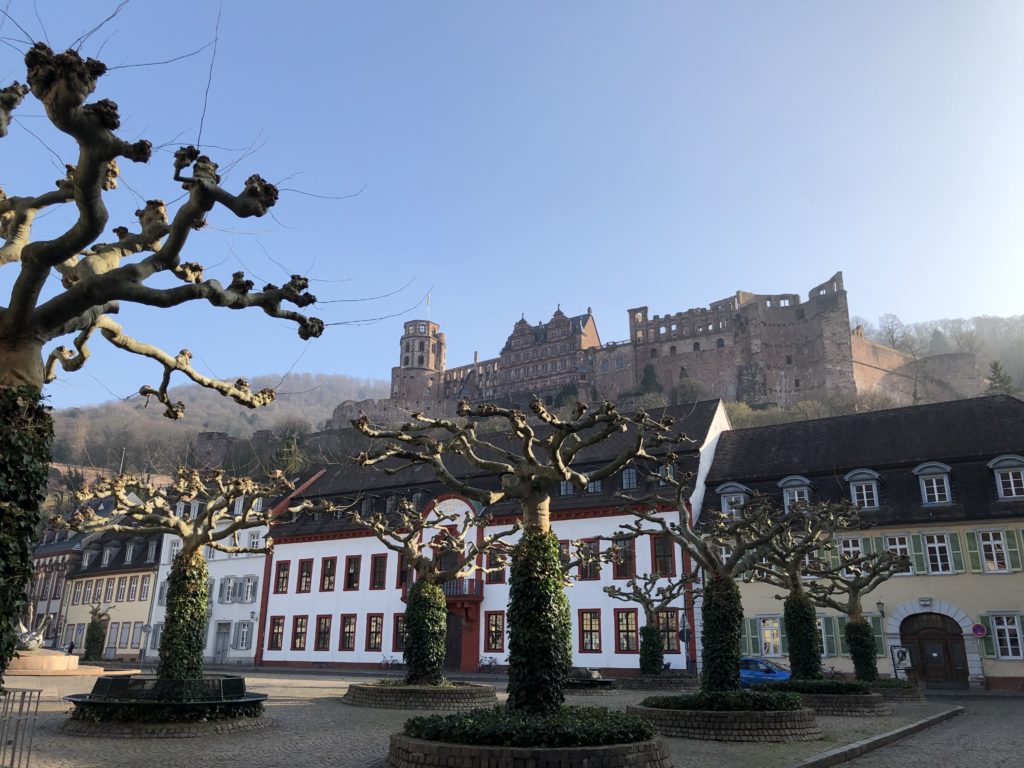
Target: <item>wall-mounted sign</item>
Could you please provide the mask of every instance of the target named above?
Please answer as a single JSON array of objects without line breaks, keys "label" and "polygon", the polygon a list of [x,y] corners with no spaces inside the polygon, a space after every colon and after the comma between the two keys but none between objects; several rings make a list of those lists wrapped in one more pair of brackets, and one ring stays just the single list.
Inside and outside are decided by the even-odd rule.
[{"label": "wall-mounted sign", "polygon": [[988,631],[984,624],[978,623],[973,624],[971,629],[972,633],[975,637],[982,638],[988,635]]}]

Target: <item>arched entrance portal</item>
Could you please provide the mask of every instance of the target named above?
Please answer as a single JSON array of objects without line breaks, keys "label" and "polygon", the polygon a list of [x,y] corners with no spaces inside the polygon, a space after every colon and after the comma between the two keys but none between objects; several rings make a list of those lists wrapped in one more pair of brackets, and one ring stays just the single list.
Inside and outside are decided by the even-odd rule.
[{"label": "arched entrance portal", "polygon": [[912,664],[919,681],[929,688],[968,688],[968,667],[962,627],[948,616],[936,613],[919,613],[907,617],[900,625],[901,642],[910,648]]}]

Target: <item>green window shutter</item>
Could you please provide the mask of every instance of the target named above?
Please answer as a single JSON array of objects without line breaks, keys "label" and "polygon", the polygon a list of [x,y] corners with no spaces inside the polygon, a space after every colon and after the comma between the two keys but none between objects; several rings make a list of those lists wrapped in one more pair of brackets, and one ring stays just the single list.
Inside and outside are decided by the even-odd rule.
[{"label": "green window shutter", "polygon": [[759,620],[755,618],[747,619],[749,638],[750,636],[749,651],[749,655],[761,655],[761,645]]},{"label": "green window shutter", "polygon": [[740,644],[740,650],[742,655],[751,655],[750,648],[750,635],[749,631],[748,620],[744,619],[742,623],[742,632]]},{"label": "green window shutter", "polygon": [[881,553],[887,551],[883,537],[872,537],[873,551],[876,553]]},{"label": "green window shutter", "polygon": [[981,572],[981,564],[977,536],[975,532],[972,531],[965,534],[967,543],[968,560],[971,572]]},{"label": "green window shutter", "polygon": [[988,615],[981,615],[979,618],[981,623],[987,630],[985,637],[981,638],[982,651],[984,656],[992,658],[996,657],[992,623]]},{"label": "green window shutter", "polygon": [[876,649],[876,655],[883,656],[885,652],[885,643],[881,617],[877,616],[870,616],[869,619],[873,630]]},{"label": "green window shutter", "polygon": [[951,551],[954,570],[957,572],[964,572],[964,562],[961,547],[960,538],[957,533],[953,532],[948,535]]},{"label": "green window shutter", "polygon": [[1017,535],[1017,531],[1011,529],[1005,531],[1005,538],[1007,549],[1010,568],[1015,571],[1019,571],[1022,567],[1020,550],[1018,546]]},{"label": "green window shutter", "polygon": [[836,618],[837,626],[837,633],[839,649],[839,654],[844,656],[848,654],[848,650],[845,637],[845,627],[848,620],[846,616],[840,616]]},{"label": "green window shutter", "polygon": [[779,620],[780,632],[780,639],[781,653],[788,656],[789,647],[788,638],[785,629],[785,623],[780,616]]},{"label": "green window shutter", "polygon": [[910,537],[913,551],[913,558],[915,573],[921,575],[925,575],[928,573],[926,565],[922,535],[913,535]]},{"label": "green window shutter", "polygon": [[860,538],[860,544],[861,554],[866,555],[872,554],[875,550],[873,548],[873,538],[865,536]]},{"label": "green window shutter", "polygon": [[837,539],[832,540],[831,548],[828,550],[827,554],[830,565],[830,567],[834,568],[840,565],[839,543]]},{"label": "green window shutter", "polygon": [[834,618],[830,616],[824,616],[822,620],[824,630],[825,646],[825,656],[837,656],[837,649]]}]

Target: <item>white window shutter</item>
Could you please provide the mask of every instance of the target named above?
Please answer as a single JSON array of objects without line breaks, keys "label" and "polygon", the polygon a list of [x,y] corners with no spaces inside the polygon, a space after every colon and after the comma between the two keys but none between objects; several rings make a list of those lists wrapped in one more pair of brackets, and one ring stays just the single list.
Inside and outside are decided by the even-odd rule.
[{"label": "white window shutter", "polygon": [[167,597],[168,586],[168,582],[166,580],[160,583],[158,598],[158,605],[166,605]]},{"label": "white window shutter", "polygon": [[233,628],[231,644],[231,649],[239,649],[239,639],[241,626],[242,622],[235,622]]},{"label": "white window shutter", "polygon": [[225,591],[228,586],[228,578],[221,578],[218,594],[218,602],[222,603],[226,603],[225,596]]},{"label": "white window shutter", "polygon": [[251,598],[248,602],[254,603],[257,601],[259,593],[258,591],[259,581],[259,576],[253,574],[252,581]]}]

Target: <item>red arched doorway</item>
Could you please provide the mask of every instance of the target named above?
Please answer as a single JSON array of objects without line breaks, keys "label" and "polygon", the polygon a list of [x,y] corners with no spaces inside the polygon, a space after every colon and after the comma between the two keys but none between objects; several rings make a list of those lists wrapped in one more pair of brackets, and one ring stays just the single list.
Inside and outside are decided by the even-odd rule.
[{"label": "red arched doorway", "polygon": [[912,665],[919,681],[929,688],[968,688],[968,672],[963,630],[957,622],[945,615],[934,613],[920,613],[908,617],[901,623],[900,630],[902,644],[910,648]]}]

